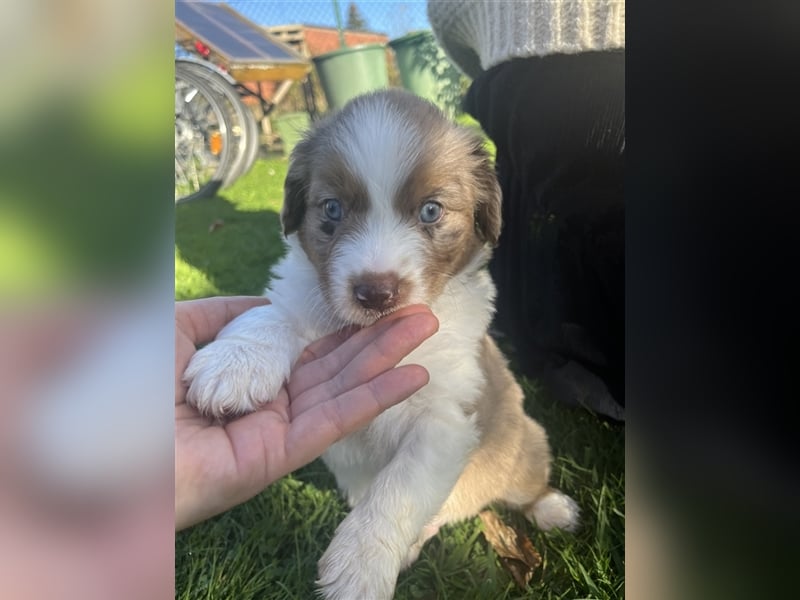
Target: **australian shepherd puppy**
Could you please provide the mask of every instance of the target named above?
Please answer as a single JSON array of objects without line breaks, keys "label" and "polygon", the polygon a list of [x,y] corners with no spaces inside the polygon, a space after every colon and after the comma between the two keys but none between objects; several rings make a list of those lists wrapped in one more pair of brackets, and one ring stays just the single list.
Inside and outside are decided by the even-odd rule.
[{"label": "australian shepherd puppy", "polygon": [[333,445],[322,457],[352,508],[319,562],[319,591],[330,600],[391,599],[399,572],[416,559],[423,544],[444,524],[472,517],[492,501],[518,508],[540,528],[574,528],[579,513],[574,500],[549,486],[551,455],[545,430],[523,412],[523,394],[487,331],[493,312],[495,289],[485,266],[500,233],[500,191],[480,138],[448,121],[435,106],[408,93],[392,90],[361,96],[313,128],[293,152],[285,184],[285,199],[281,217],[289,252],[275,268],[273,281],[266,293],[273,304],[251,310],[230,323],[211,344],[197,352],[186,372],[189,401],[206,414],[225,415],[250,412],[276,395],[306,344],[349,324],[364,326],[405,305],[428,304],[440,322],[439,331],[404,360],[426,367],[431,382],[406,401],[387,410],[366,427]]}]

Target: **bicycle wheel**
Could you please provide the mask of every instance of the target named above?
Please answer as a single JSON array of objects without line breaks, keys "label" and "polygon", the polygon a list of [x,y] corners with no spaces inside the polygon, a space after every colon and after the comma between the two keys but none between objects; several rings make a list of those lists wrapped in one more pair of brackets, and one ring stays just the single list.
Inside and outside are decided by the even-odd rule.
[{"label": "bicycle wheel", "polygon": [[231,116],[233,144],[236,148],[236,154],[222,184],[222,188],[227,187],[249,170],[257,157],[260,145],[260,138],[258,125],[251,110],[245,106],[235,88],[236,82],[228,76],[217,70],[210,64],[191,59],[177,59],[176,64],[176,72],[190,72],[204,80],[223,99],[223,106]]},{"label": "bicycle wheel", "polygon": [[234,153],[231,142],[232,123],[216,94],[203,80],[191,73],[176,71],[175,78],[175,203],[213,195],[223,183]]}]

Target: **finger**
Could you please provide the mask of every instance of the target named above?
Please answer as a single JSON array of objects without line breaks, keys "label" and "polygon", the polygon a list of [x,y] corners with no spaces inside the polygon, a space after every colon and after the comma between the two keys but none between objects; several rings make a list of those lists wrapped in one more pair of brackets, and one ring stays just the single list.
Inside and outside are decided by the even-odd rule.
[{"label": "finger", "polygon": [[[430,309],[424,305],[418,304],[404,307],[380,319],[370,326],[360,329],[356,326],[351,326],[322,338],[307,346],[297,363],[299,365],[316,360],[325,356],[341,345],[358,331],[362,331],[361,336],[375,337],[387,329],[392,322],[403,317],[422,312],[430,313]],[[350,352],[351,359],[357,352]]]},{"label": "finger", "polygon": [[318,360],[331,352],[346,342],[352,336],[356,333],[361,330],[358,326],[352,325],[330,334],[314,342],[305,348],[295,364],[296,369],[310,362]]},{"label": "finger", "polygon": [[[293,372],[288,385],[289,393],[293,403],[293,410],[300,410],[307,405],[336,395],[363,383],[394,366],[416,347],[436,331],[439,323],[428,309],[420,306],[413,310],[384,318],[375,324],[356,333],[339,346],[320,358],[301,366]],[[356,359],[359,363],[366,362],[368,367],[360,380],[347,379],[348,387],[341,385],[331,385],[332,379],[342,381],[341,374]],[[387,350],[383,360],[375,360],[382,348]],[[370,352],[364,353],[370,347]]]},{"label": "finger", "polygon": [[401,319],[418,314],[433,315],[425,305],[412,305],[397,311],[381,319],[374,324],[356,332],[348,331],[334,333],[313,343],[307,347],[297,364],[289,384],[290,396],[295,398],[307,390],[335,376],[369,344],[373,342],[396,324]]},{"label": "finger", "polygon": [[269,300],[265,297],[245,296],[234,296],[232,297],[218,297],[187,301],[177,302],[175,306],[176,325],[195,345],[210,342],[225,325],[239,315],[254,307],[269,304]]},{"label": "finger", "polygon": [[[298,372],[297,377],[320,381],[316,386],[308,386],[306,382],[290,381],[289,389],[292,402],[290,407],[293,418],[314,405],[338,396],[368,382],[384,372],[394,367],[406,356],[438,330],[438,320],[429,312],[419,312],[395,320],[375,337],[365,337],[355,341],[360,343],[341,349],[346,358],[338,357],[340,351],[337,349],[319,361],[309,363],[308,368],[315,367],[321,372]],[[301,393],[295,393],[300,389],[306,390]],[[356,353],[353,357],[349,357],[350,353]],[[356,338],[357,334],[347,342]]]},{"label": "finger", "polygon": [[385,410],[399,403],[418,391],[428,383],[430,374],[420,365],[405,365],[390,370],[367,382],[339,396],[330,398],[311,407],[306,411],[294,417],[286,439],[286,451],[285,455],[290,463],[289,470],[296,469],[321,455],[330,445],[363,427]]}]

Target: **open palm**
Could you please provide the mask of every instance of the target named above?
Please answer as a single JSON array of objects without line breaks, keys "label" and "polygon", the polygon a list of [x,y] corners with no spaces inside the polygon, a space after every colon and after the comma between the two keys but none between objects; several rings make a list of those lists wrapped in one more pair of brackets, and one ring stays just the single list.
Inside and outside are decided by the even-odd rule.
[{"label": "open palm", "polygon": [[438,322],[425,306],[406,307],[364,329],[332,334],[310,345],[296,364],[289,381],[272,401],[255,412],[223,424],[203,416],[186,403],[186,387],[180,378],[198,345],[209,342],[226,323],[249,308],[268,303],[264,298],[240,297],[222,297],[176,303],[176,362],[175,443],[176,528],[180,529],[226,510],[251,498],[272,482],[318,457],[334,442],[364,426],[381,412],[413,394],[428,382],[428,372],[419,365],[396,366],[398,362],[437,330]]}]

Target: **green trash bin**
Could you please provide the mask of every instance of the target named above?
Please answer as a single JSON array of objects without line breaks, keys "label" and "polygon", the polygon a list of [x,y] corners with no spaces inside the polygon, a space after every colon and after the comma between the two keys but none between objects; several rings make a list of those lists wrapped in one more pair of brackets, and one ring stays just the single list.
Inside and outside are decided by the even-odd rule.
[{"label": "green trash bin", "polygon": [[289,112],[273,117],[272,120],[273,127],[280,136],[283,143],[283,147],[284,155],[288,157],[295,146],[301,139],[305,131],[310,127],[311,121],[307,112]]},{"label": "green trash bin", "polygon": [[428,31],[421,31],[408,34],[402,37],[389,41],[388,45],[394,50],[397,64],[403,87],[421,97],[436,103],[438,100],[440,83],[436,75],[436,66],[443,57],[439,53],[439,48],[432,33]]},{"label": "green trash bin", "polygon": [[410,33],[399,38],[389,41],[388,45],[393,49],[403,87],[419,96],[432,102],[448,114],[452,116],[461,99],[460,74],[439,45],[431,31],[425,30]]},{"label": "green trash bin", "polygon": [[334,110],[342,108],[349,100],[364,93],[389,87],[386,57],[386,48],[384,44],[370,44],[343,48],[314,57],[313,60],[330,109]]}]

